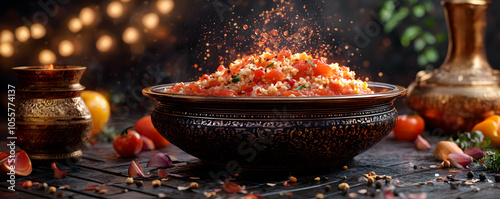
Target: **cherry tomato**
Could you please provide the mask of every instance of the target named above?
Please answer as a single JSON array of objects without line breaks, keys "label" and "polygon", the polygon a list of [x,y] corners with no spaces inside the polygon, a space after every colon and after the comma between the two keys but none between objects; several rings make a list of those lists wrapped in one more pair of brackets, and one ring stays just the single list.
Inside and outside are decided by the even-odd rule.
[{"label": "cherry tomato", "polygon": [[154,142],[155,148],[156,149],[164,148],[170,144],[156,129],[153,125],[152,123],[151,116],[145,116],[137,121],[134,127],[134,128],[139,134],[148,138]]},{"label": "cherry tomato", "polygon": [[422,133],[425,128],[425,123],[422,117],[418,115],[400,115],[399,114],[397,123],[393,130],[395,136],[397,140],[412,141],[413,141]]},{"label": "cherry tomato", "polygon": [[135,156],[140,153],[141,149],[142,149],[143,143],[141,137],[136,131],[129,128],[125,129],[121,134],[116,136],[113,141],[113,147],[118,154],[122,157],[131,157]]}]

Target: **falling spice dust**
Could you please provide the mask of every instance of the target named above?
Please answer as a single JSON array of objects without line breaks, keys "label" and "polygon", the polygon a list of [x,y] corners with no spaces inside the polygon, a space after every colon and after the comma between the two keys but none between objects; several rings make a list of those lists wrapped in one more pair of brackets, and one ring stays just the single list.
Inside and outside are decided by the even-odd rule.
[{"label": "falling spice dust", "polygon": [[[235,5],[226,19],[222,22],[217,18],[211,20],[211,23],[201,25],[201,35],[198,47],[191,50],[197,51],[198,60],[203,60],[202,63],[195,64],[192,66],[202,72],[202,66],[208,66],[207,70],[213,68],[221,64],[227,64],[243,56],[259,54],[263,52],[278,52],[284,50],[289,50],[293,53],[298,53],[305,52],[316,58],[325,60],[330,59],[341,64],[347,64],[352,56],[361,56],[359,49],[342,42],[344,30],[340,24],[342,21],[337,14],[329,15],[325,15],[323,8],[324,1],[310,5],[299,5],[283,0],[273,0],[275,4],[271,9],[258,14],[251,9],[253,15],[245,16],[239,15]],[[211,59],[211,55],[216,55],[215,59]],[[346,31],[352,31],[348,27]],[[350,20],[350,24],[354,23]]]}]

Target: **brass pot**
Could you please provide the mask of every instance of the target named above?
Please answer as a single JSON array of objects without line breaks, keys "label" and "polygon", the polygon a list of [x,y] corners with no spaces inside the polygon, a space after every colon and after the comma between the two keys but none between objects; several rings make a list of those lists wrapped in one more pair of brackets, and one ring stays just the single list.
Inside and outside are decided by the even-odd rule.
[{"label": "brass pot", "polygon": [[344,163],[372,146],[388,134],[395,125],[397,118],[397,112],[393,105],[394,100],[406,93],[406,89],[399,86],[380,83],[369,83],[369,87],[377,93],[372,94],[340,96],[310,97],[226,97],[194,96],[165,93],[164,89],[173,86],[174,84],[156,86],[143,89],[143,94],[156,100],[156,106],[152,113],[152,121],[157,130],[168,140],[181,149],[205,162],[226,167],[239,167],[255,169],[307,169],[332,166]]},{"label": "brass pot", "polygon": [[490,0],[446,0],[441,3],[445,9],[449,33],[449,44],[447,57],[439,69],[432,71],[420,71],[417,75],[416,80],[408,87],[408,97],[411,108],[420,113],[433,131],[454,135],[459,131],[471,131],[474,125],[494,114],[500,114],[500,72],[491,68],[487,59],[484,44],[487,11],[491,2]]},{"label": "brass pot", "polygon": [[79,82],[86,68],[79,66],[56,66],[52,69],[42,66],[25,66],[12,68],[19,79],[19,84],[16,89],[16,125],[17,145],[26,151],[33,162],[48,162],[56,160],[72,159],[75,160],[79,159],[82,155],[81,149],[86,141],[89,139],[92,127],[92,119],[89,111],[80,95],[84,88]]}]

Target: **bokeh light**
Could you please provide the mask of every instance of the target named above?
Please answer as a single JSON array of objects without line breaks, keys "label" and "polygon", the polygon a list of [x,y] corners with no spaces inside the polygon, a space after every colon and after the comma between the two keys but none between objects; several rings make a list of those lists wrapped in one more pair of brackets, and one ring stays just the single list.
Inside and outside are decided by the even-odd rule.
[{"label": "bokeh light", "polygon": [[107,7],[107,13],[109,17],[114,18],[120,18],[123,14],[123,6],[120,2],[116,1],[112,1]]},{"label": "bokeh light", "polygon": [[36,24],[32,24],[30,28],[31,30],[31,37],[34,39],[38,39],[43,38],[46,34],[46,30],[44,26],[38,23],[34,23]]},{"label": "bokeh light", "polygon": [[68,27],[71,32],[75,33],[79,32],[82,28],[83,25],[80,19],[78,18],[74,18],[70,20],[68,24]]},{"label": "bokeh light", "polygon": [[24,26],[22,26],[18,27],[15,31],[15,35],[17,40],[21,42],[23,42],[27,41],[30,37],[30,31],[28,27]]},{"label": "bokeh light", "polygon": [[148,13],[142,17],[142,22],[144,26],[145,27],[149,29],[153,29],[157,27],[159,23],[159,18],[157,14],[153,13]]},{"label": "bokeh light", "polygon": [[14,40],[14,34],[9,30],[2,30],[0,33],[0,43],[9,42],[13,42]]},{"label": "bokeh light", "polygon": [[74,51],[74,47],[73,43],[68,40],[64,40],[60,42],[58,47],[58,51],[61,56],[66,57],[72,55]]},{"label": "bokeh light", "polygon": [[0,44],[0,55],[4,57],[11,57],[14,53],[15,50],[13,45],[11,44],[13,43],[5,42]]},{"label": "bokeh light", "polygon": [[45,65],[52,64],[56,61],[56,55],[51,51],[47,49],[45,49],[41,51],[39,55],[39,61],[40,63]]},{"label": "bokeh light", "polygon": [[128,27],[123,33],[122,38],[125,43],[130,44],[136,43],[139,39],[140,35],[139,31],[136,28],[132,27]]},{"label": "bokeh light", "polygon": [[79,17],[81,21],[82,24],[87,26],[92,24],[94,21],[96,16],[94,10],[88,7],[84,7],[80,12]]},{"label": "bokeh light", "polygon": [[113,44],[113,39],[108,35],[101,35],[96,42],[96,48],[101,52],[107,52],[112,48]]},{"label": "bokeh light", "polygon": [[174,2],[171,0],[159,0],[156,2],[156,6],[157,8],[160,13],[165,15],[169,13],[173,10],[174,6]]}]

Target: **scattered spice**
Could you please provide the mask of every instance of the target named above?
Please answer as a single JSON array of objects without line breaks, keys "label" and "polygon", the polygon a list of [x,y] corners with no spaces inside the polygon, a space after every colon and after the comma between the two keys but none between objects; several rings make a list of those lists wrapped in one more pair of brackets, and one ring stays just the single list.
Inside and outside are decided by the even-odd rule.
[{"label": "scattered spice", "polygon": [[375,182],[374,178],[370,177],[367,178],[368,184],[372,185],[370,184],[373,184]]},{"label": "scattered spice", "polygon": [[143,181],[141,180],[137,180],[139,181],[135,181],[136,186],[139,187],[143,185]]},{"label": "scattered spice", "polygon": [[437,180],[438,181],[442,181],[443,179],[441,176],[437,177],[436,181]]},{"label": "scattered spice", "polygon": [[346,190],[350,188],[348,184],[346,183],[341,183],[341,185],[340,183],[338,187],[339,189],[340,190]]},{"label": "scattered spice", "polygon": [[316,181],[320,181],[322,179],[319,177],[315,177],[314,180]]},{"label": "scattered spice", "polygon": [[165,178],[169,175],[168,174],[165,170],[161,169],[158,169],[158,176],[161,178]]},{"label": "scattered spice", "polygon": [[167,197],[165,193],[158,193],[157,196],[159,198],[166,198]]},{"label": "scattered spice", "polygon": [[343,166],[343,170],[347,170],[349,168],[347,166]]},{"label": "scattered spice", "polygon": [[500,182],[500,174],[496,174],[494,177],[496,182]]},{"label": "scattered spice", "polygon": [[153,180],[152,183],[153,187],[157,187],[161,186],[161,181],[159,180]]},{"label": "scattered spice", "polygon": [[62,170],[57,167],[56,162],[52,162],[51,166],[54,172],[54,176],[56,179],[65,178],[67,174],[67,170]]},{"label": "scattered spice", "polygon": [[473,178],[474,177],[474,173],[471,171],[470,170],[467,174],[468,179],[469,178]]},{"label": "scattered spice", "polygon": [[212,192],[214,191],[210,192],[204,192],[205,197],[209,198],[216,197],[217,193],[216,195],[216,192]]},{"label": "scattered spice", "polygon": [[381,181],[379,180],[377,180],[375,184],[376,186],[376,188],[380,189],[382,186],[383,185]]},{"label": "scattered spice", "polygon": [[127,185],[128,184],[132,184],[134,181],[132,177],[127,177],[126,180]]},{"label": "scattered spice", "polygon": [[99,187],[95,187],[94,191],[95,190],[97,192],[98,192],[102,189]]},{"label": "scattered spice", "polygon": [[342,176],[341,178],[342,180],[346,180],[348,178],[346,176]]},{"label": "scattered spice", "polygon": [[479,175],[480,181],[485,181],[486,179],[486,174],[484,173],[482,173]]},{"label": "scattered spice", "polygon": [[288,192],[287,195],[288,199],[289,198],[293,197],[293,193],[292,192]]},{"label": "scattered spice", "polygon": [[49,193],[55,193],[57,191],[55,187],[51,186],[49,189]]},{"label": "scattered spice", "polygon": [[320,193],[318,193],[317,195],[316,193],[316,198],[319,199],[323,199],[324,198],[324,194]]},{"label": "scattered spice", "polygon": [[70,186],[68,185],[64,185],[60,187],[58,188],[60,189],[70,189]]},{"label": "scattered spice", "polygon": [[[322,181],[327,181],[328,179],[329,178],[325,176],[321,176],[320,179]],[[347,179],[347,177],[343,176],[344,177]]]},{"label": "scattered spice", "polygon": [[32,181],[28,180],[29,181],[25,181],[22,185],[24,186],[22,187],[29,188],[32,186]]},{"label": "scattered spice", "polygon": [[429,181],[425,184],[429,185],[433,185],[435,184],[431,181]]},{"label": "scattered spice", "polygon": [[330,185],[326,185],[322,188],[327,192],[331,190],[331,186]]},{"label": "scattered spice", "polygon": [[368,193],[368,190],[366,189],[361,189],[357,191],[359,192],[358,193],[363,195]]},{"label": "scattered spice", "polygon": [[98,192],[99,194],[103,194],[107,193],[108,190],[107,189],[103,189]]},{"label": "scattered spice", "polygon": [[452,166],[451,165],[450,161],[446,160],[443,161],[443,166],[444,168],[448,168]]},{"label": "scattered spice", "polygon": [[196,182],[191,182],[189,186],[191,188],[198,188],[199,186],[200,185]]},{"label": "scattered spice", "polygon": [[349,193],[348,196],[350,198],[356,198],[359,196],[355,193]]},{"label": "scattered spice", "polygon": [[367,175],[374,176],[376,176],[376,173],[372,171]]},{"label": "scattered spice", "polygon": [[38,186],[39,191],[40,190],[44,190],[48,188],[48,184],[46,183],[39,183]]},{"label": "scattered spice", "polygon": [[392,177],[391,176],[387,176],[384,178],[388,179],[392,179]]},{"label": "scattered spice", "polygon": [[289,180],[291,180],[289,181],[293,183],[297,182],[297,178],[293,176],[291,176]]},{"label": "scattered spice", "polygon": [[244,188],[237,184],[229,181],[229,180],[226,179],[224,182],[223,186],[224,190],[228,193],[247,193],[247,192]]},{"label": "scattered spice", "polygon": [[387,185],[391,184],[391,180],[389,179],[385,179],[385,184]]},{"label": "scattered spice", "polygon": [[456,183],[450,183],[451,190],[452,189],[458,189],[458,188],[460,184],[459,182],[454,182]]}]

